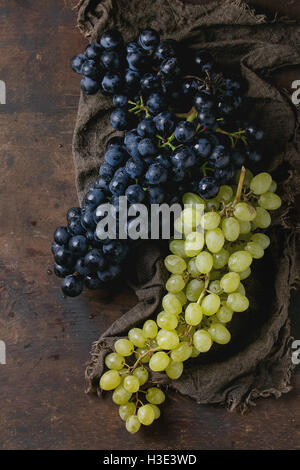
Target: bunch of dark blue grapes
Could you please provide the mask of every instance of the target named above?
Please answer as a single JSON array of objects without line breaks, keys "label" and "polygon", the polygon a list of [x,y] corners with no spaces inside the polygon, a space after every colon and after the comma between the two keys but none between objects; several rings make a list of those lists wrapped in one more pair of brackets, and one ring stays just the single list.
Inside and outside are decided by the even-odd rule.
[{"label": "bunch of dark blue grapes", "polygon": [[[81,85],[84,93],[92,94],[100,91],[106,95],[111,95],[114,108],[110,117],[111,126],[120,131],[132,129],[131,135],[126,135],[125,140],[129,154],[138,161],[139,169],[132,169],[132,175],[136,171],[141,175],[145,166],[156,165],[149,170],[146,180],[160,172],[158,180],[163,182],[168,169],[168,180],[188,184],[192,190],[207,198],[212,198],[218,191],[219,185],[229,183],[232,179],[235,169],[245,165],[250,168],[256,165],[261,159],[260,143],[263,136],[262,131],[250,123],[244,122],[242,112],[242,85],[240,81],[225,76],[208,51],[191,49],[172,39],[161,40],[158,32],[150,28],[140,31],[138,38],[126,44],[120,32],[115,30],[106,31],[98,41],[90,44],[85,51],[72,59],[72,67],[75,71],[84,75]],[[199,170],[205,162],[204,172]],[[194,114],[188,116],[192,109]]]},{"label": "bunch of dark blue grapes", "polygon": [[[99,231],[99,223],[107,214],[104,204],[108,202],[114,207],[115,219],[119,221],[119,196],[125,196],[130,207],[142,203],[146,205],[179,202],[183,194],[188,191],[195,192],[205,199],[212,199],[217,195],[220,185],[231,183],[236,170],[244,165],[250,168],[258,163],[261,158],[259,147],[263,137],[262,130],[242,119],[242,83],[234,78],[226,78],[207,51],[190,49],[171,39],[161,41],[158,33],[150,28],[141,32],[136,40],[125,44],[121,34],[116,29],[105,32],[98,43],[91,43],[84,52],[72,58],[72,69],[84,75],[81,83],[82,91],[87,94],[103,93],[111,96],[114,108],[110,117],[111,124],[117,131],[124,131],[124,135],[111,138],[107,144],[103,162],[100,167],[98,179],[89,185],[81,207],[71,208],[67,214],[67,226],[56,229],[52,246],[55,263],[54,270],[57,276],[62,277],[62,290],[65,295],[78,296],[84,287],[98,289],[117,278],[122,272],[122,266],[126,261],[133,240],[116,238],[111,240]],[[128,217],[126,231],[136,224],[136,217]]]},{"label": "bunch of dark blue grapes", "polygon": [[61,285],[62,290],[65,295],[72,297],[79,295],[82,291],[84,286],[92,290],[97,290],[118,277],[121,273],[121,267],[128,253],[128,244],[124,241],[116,239],[111,240],[107,238],[106,240],[102,241],[96,237],[96,224],[101,218],[96,210],[99,205],[107,200],[106,193],[92,184],[89,187],[83,202],[82,207],[73,207],[68,210],[67,215],[67,225],[59,227],[55,230],[51,249],[54,257],[54,271],[57,276],[63,279]]}]

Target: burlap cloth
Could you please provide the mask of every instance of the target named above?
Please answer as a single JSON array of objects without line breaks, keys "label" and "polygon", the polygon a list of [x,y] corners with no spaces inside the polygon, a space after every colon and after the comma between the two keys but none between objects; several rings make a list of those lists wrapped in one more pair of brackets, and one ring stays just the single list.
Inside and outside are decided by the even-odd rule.
[{"label": "burlap cloth", "polygon": [[[265,134],[265,151],[264,168],[272,171],[279,183],[279,192],[284,201],[281,209],[275,214],[274,223],[270,232],[272,243],[263,260],[255,261],[252,277],[245,283],[251,304],[250,310],[236,315],[230,325],[233,340],[226,346],[214,346],[210,353],[201,355],[196,359],[187,361],[184,372],[179,380],[170,381],[165,374],[153,374],[152,379],[193,398],[199,403],[213,403],[224,404],[230,409],[238,408],[243,412],[257,397],[278,396],[289,391],[292,371],[290,325],[288,310],[291,289],[297,281],[296,249],[297,221],[294,213],[296,197],[299,193],[299,179],[297,175],[297,163],[299,152],[298,112],[287,95],[273,86],[269,80],[272,72],[283,67],[300,64],[300,27],[296,22],[268,22],[264,16],[256,16],[246,4],[239,1],[217,1],[205,6],[185,4],[178,0],[82,0],[78,6],[78,27],[91,40],[97,40],[104,30],[115,26],[122,32],[126,41],[136,37],[139,29],[150,26],[158,30],[164,38],[175,38],[194,48],[207,48],[216,60],[226,68],[240,73],[249,84],[247,95],[247,115],[263,127]],[[111,325],[92,346],[91,359],[86,370],[86,391],[100,393],[98,386],[100,376],[103,370],[103,360],[117,337],[125,336],[131,327],[141,325],[143,321],[153,315],[159,306],[166,274],[162,262],[164,248],[159,243],[148,241],[135,248],[130,259],[130,265],[134,265],[134,275],[131,282],[138,299],[137,305]],[[110,125],[108,117],[112,107],[112,100],[99,93],[91,97],[81,94],[73,144],[73,149],[78,195],[81,200],[88,183],[96,178],[99,166],[103,158],[105,143],[115,132]]]}]

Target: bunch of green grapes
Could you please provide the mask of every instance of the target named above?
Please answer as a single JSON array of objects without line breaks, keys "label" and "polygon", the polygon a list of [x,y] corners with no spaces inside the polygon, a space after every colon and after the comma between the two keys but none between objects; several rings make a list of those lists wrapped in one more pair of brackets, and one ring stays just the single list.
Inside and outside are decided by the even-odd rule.
[{"label": "bunch of green grapes", "polygon": [[126,422],[126,429],[131,433],[137,432],[141,425],[149,425],[160,416],[160,410],[158,406],[164,402],[165,394],[160,388],[151,386],[148,371],[165,372],[170,379],[175,380],[182,375],[184,362],[210,350],[214,342],[223,345],[230,341],[231,335],[227,326],[235,312],[242,312],[248,309],[249,303],[243,282],[250,274],[253,260],[262,258],[265,250],[270,244],[270,238],[260,231],[269,227],[271,220],[269,211],[280,208],[281,200],[275,193],[276,184],[268,173],[261,173],[253,177],[251,172],[243,168],[237,176],[238,187],[221,186],[216,199],[203,201],[197,194],[187,193],[183,196],[184,207],[179,218],[175,222],[175,229],[182,235],[181,239],[172,239],[169,246],[171,254],[165,258],[165,265],[170,274],[166,284],[166,294],[162,300],[162,309],[155,320],[147,320],[141,328],[134,328],[129,331],[127,338],[117,340],[114,346],[115,352],[106,355],[105,363],[108,369],[100,378],[100,389],[113,391],[112,399],[119,407],[120,418]]}]

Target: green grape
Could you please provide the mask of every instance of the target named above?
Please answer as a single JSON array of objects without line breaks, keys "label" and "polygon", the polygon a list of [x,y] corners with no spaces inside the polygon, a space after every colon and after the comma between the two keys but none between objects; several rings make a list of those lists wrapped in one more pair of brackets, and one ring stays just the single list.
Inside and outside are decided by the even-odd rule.
[{"label": "green grape", "polygon": [[213,258],[211,254],[206,251],[202,251],[196,258],[196,266],[200,273],[206,274],[210,272],[212,268],[213,264]]},{"label": "green grape", "polygon": [[176,362],[172,360],[171,360],[168,366],[165,371],[167,375],[170,379],[175,380],[179,378],[182,374],[183,370],[183,363],[181,362]]},{"label": "green grape", "polygon": [[217,228],[219,224],[221,219],[219,214],[217,212],[211,211],[212,212],[207,212],[204,214],[202,216],[200,223],[204,230],[211,230]]},{"label": "green grape", "polygon": [[160,312],[157,317],[157,323],[160,328],[170,331],[175,329],[177,327],[178,321],[177,317],[176,315],[164,312]]},{"label": "green grape", "polygon": [[149,376],[148,371],[143,367],[137,367],[137,368],[132,371],[134,372],[132,372],[135,377],[137,377],[140,386],[144,385],[147,381]]},{"label": "green grape", "polygon": [[218,294],[220,294],[222,291],[221,285],[219,280],[212,280],[214,281],[210,282],[208,289],[211,293]]},{"label": "green grape", "polygon": [[136,415],[132,415],[128,417],[126,421],[126,428],[129,433],[133,434],[139,431],[141,424],[138,417]]},{"label": "green grape", "polygon": [[231,187],[227,185],[223,185],[221,186],[220,187],[219,192],[216,198],[218,201],[222,201],[225,203],[227,203],[231,201],[233,197],[233,191]]},{"label": "green grape", "polygon": [[204,244],[204,237],[203,233],[199,232],[191,232],[191,233],[187,235],[185,242],[185,251],[187,256],[189,257],[193,257],[200,253],[203,248]]},{"label": "green grape", "polygon": [[233,310],[225,304],[226,305],[222,305],[216,314],[216,318],[222,323],[227,323],[231,321],[233,314]]},{"label": "green grape", "polygon": [[244,287],[242,283],[240,282],[239,286],[238,287],[235,292],[239,293],[245,296],[245,294],[246,292]]},{"label": "green grape", "polygon": [[123,367],[124,361],[124,357],[123,357],[116,353],[109,353],[105,358],[105,365],[106,365],[108,369],[116,370],[118,371],[122,369]]},{"label": "green grape", "polygon": [[206,200],[206,207],[207,211],[217,211],[219,209],[220,203],[217,199],[218,198],[216,198],[212,199]]},{"label": "green grape", "polygon": [[195,228],[200,224],[201,215],[201,211],[195,210],[197,209],[190,207],[186,207],[188,208],[183,209],[180,216],[182,222],[184,226]]},{"label": "green grape", "polygon": [[218,295],[214,294],[207,294],[203,299],[201,304],[202,312],[204,315],[209,316],[214,315],[218,310],[220,306],[220,298]]},{"label": "green grape", "polygon": [[[211,281],[214,281],[218,280],[219,281],[221,279],[222,275],[221,271],[216,270],[212,270],[209,275]],[[217,292],[212,292],[215,293]]]},{"label": "green grape", "polygon": [[[252,181],[253,176],[252,172],[250,170],[246,169],[244,181],[243,185],[246,187],[249,187],[250,185],[251,179]],[[235,177],[235,181],[238,183],[240,178],[241,170],[238,170]]]},{"label": "green grape", "polygon": [[225,293],[230,293],[235,292],[238,287],[240,283],[240,277],[238,273],[234,272],[228,272],[230,273],[226,273],[221,279],[220,284]]},{"label": "green grape", "polygon": [[251,271],[250,267],[245,270],[241,272],[239,272],[240,280],[243,280],[249,277],[251,273]]},{"label": "green grape", "polygon": [[178,336],[182,336],[186,330],[186,325],[185,321],[181,318],[179,318],[178,327],[177,325],[176,331],[178,335]]},{"label": "green grape", "polygon": [[237,251],[230,255],[228,262],[228,266],[231,271],[236,272],[241,272],[246,270],[250,266],[252,262],[252,258],[251,254],[247,251]]},{"label": "green grape", "polygon": [[[202,311],[202,309],[200,305],[196,303],[190,303],[187,307],[185,311],[185,320],[188,325],[192,325],[194,326],[199,325],[201,321],[203,316]],[[174,360],[176,360],[175,358],[171,356]],[[182,359],[179,360],[182,361]]]},{"label": "green grape", "polygon": [[114,391],[112,397],[113,402],[118,405],[123,405],[127,403],[130,399],[132,395],[132,393],[131,393],[125,389],[123,385],[119,385]]},{"label": "green grape", "polygon": [[115,351],[120,355],[124,357],[130,356],[133,352],[134,346],[129,340],[125,339],[121,339],[117,340],[114,346],[115,347]]},{"label": "green grape", "polygon": [[102,375],[100,379],[100,388],[103,390],[113,390],[119,386],[121,382],[121,377],[118,372],[119,371],[113,370],[109,370]]},{"label": "green grape", "polygon": [[232,242],[233,241],[237,240],[240,234],[240,225],[237,219],[233,217],[229,217],[222,220],[222,229],[225,239]]},{"label": "green grape", "polygon": [[123,381],[123,386],[125,390],[131,393],[135,393],[139,390],[140,386],[139,378],[133,375],[129,375],[125,377]]},{"label": "green grape", "polygon": [[175,255],[181,257],[181,258],[185,258],[186,257],[185,248],[185,241],[183,240],[176,239],[171,241],[170,240],[169,247],[170,251]]},{"label": "green grape", "polygon": [[185,285],[185,282],[182,276],[183,275],[176,274],[174,274],[170,276],[166,283],[166,287],[167,291],[174,294],[179,292],[184,289]]},{"label": "green grape", "polygon": [[257,207],[256,210],[256,216],[254,220],[253,219],[253,224],[257,227],[263,229],[268,228],[271,223],[271,217],[267,210],[261,207]]},{"label": "green grape", "polygon": [[197,301],[204,288],[204,280],[193,279],[187,284],[186,289],[186,296],[189,301],[193,302]]},{"label": "green grape", "polygon": [[148,338],[152,339],[156,337],[158,330],[157,324],[152,320],[148,320],[144,323],[143,328],[143,333],[146,338]]},{"label": "green grape", "polygon": [[238,251],[243,250],[244,246],[245,245],[243,241],[237,240],[238,241],[229,244],[228,243],[226,247],[230,255]]},{"label": "green grape", "polygon": [[227,264],[229,257],[229,253],[226,249],[222,248],[218,253],[214,253],[213,256],[213,267],[216,269],[221,269]]},{"label": "green grape", "polygon": [[246,296],[243,295],[239,293],[232,293],[228,295],[227,301],[227,305],[235,312],[242,312],[248,309],[249,305],[249,301]]},{"label": "green grape", "polygon": [[125,368],[122,368],[119,372],[121,376],[122,380],[126,375],[130,375],[128,374],[130,373],[128,368],[124,367]]},{"label": "green grape", "polygon": [[192,353],[192,346],[191,346],[186,342],[180,342],[178,346],[171,353],[171,359],[176,362],[183,362],[188,359],[189,359]]},{"label": "green grape", "polygon": [[193,343],[196,350],[203,353],[209,351],[212,345],[212,338],[209,332],[204,329],[199,329],[194,333],[193,338]]},{"label": "green grape", "polygon": [[255,259],[259,259],[263,257],[264,255],[264,251],[260,244],[259,244],[255,242],[248,242],[245,247],[245,250],[249,252],[252,256]]},{"label": "green grape", "polygon": [[158,405],[162,404],[165,400],[165,393],[160,389],[156,387],[151,387],[147,390],[146,397],[147,401],[152,404],[154,405]]},{"label": "green grape", "polygon": [[187,300],[185,293],[182,291],[180,292],[175,294],[175,297],[178,299],[182,306],[184,306],[186,304]]},{"label": "green grape", "polygon": [[175,349],[179,343],[179,338],[176,332],[174,331],[170,331],[163,329],[162,329],[158,332],[157,337],[157,343],[159,347],[163,349],[170,350]]},{"label": "green grape", "polygon": [[254,207],[248,203],[244,202],[240,202],[238,203],[237,203],[234,209],[234,216],[240,221],[248,222],[254,220],[254,219],[256,215],[256,211]]},{"label": "green grape", "polygon": [[165,312],[170,313],[176,315],[180,314],[182,311],[182,306],[180,302],[177,297],[173,294],[168,294],[163,297],[162,301],[162,305]]},{"label": "green grape", "polygon": [[270,174],[263,172],[262,172],[253,177],[250,184],[250,188],[256,195],[260,195],[268,191],[270,187],[272,182],[272,178]]},{"label": "green grape", "polygon": [[153,409],[150,404],[148,404],[141,406],[138,410],[138,418],[142,425],[148,425],[152,424],[155,418],[155,414]]},{"label": "green grape", "polygon": [[181,335],[180,340],[181,342],[185,342],[190,343],[190,339],[192,335],[193,335],[196,330],[196,327],[194,326],[189,325],[188,330],[187,332],[187,328],[186,323],[183,324],[185,324],[185,328],[183,333]]},{"label": "green grape", "polygon": [[150,345],[152,349],[154,349],[158,347],[156,340],[157,339],[153,339],[150,341]]},{"label": "green grape", "polygon": [[258,204],[265,209],[270,210],[274,210],[278,209],[281,205],[281,198],[277,195],[271,192],[262,193],[258,201]]},{"label": "green grape", "polygon": [[193,345],[192,355],[191,353],[191,358],[195,358],[199,356],[200,355],[200,351],[198,351]]},{"label": "green grape", "polygon": [[166,369],[168,367],[170,360],[169,356],[164,352],[163,351],[159,351],[159,352],[154,353],[149,362],[149,366],[151,370],[156,371],[162,371]]},{"label": "green grape", "polygon": [[186,262],[180,257],[176,255],[169,255],[164,259],[165,266],[169,272],[173,273],[174,274],[182,274],[186,269]]},{"label": "green grape", "polygon": [[193,277],[197,277],[201,274],[200,273],[197,267],[196,262],[196,257],[195,257],[191,259],[190,259],[188,263],[188,271]]},{"label": "green grape", "polygon": [[248,221],[239,221],[240,231],[240,235],[248,235],[251,231],[251,223]]},{"label": "green grape", "polygon": [[247,233],[249,234],[240,234],[238,240],[239,241],[248,242],[250,239],[251,233]]},{"label": "green grape", "polygon": [[262,233],[256,233],[252,235],[250,240],[261,245],[261,246],[264,250],[268,248],[270,244],[270,238],[266,235]]},{"label": "green grape", "polygon": [[178,217],[174,222],[174,227],[175,231],[186,236],[188,234],[193,231],[193,227],[192,226],[188,226],[183,223],[180,217]]},{"label": "green grape", "polygon": [[128,335],[129,340],[131,341],[133,345],[139,348],[141,348],[144,346],[146,339],[146,338],[142,329],[138,328],[133,328],[129,330]]},{"label": "green grape", "polygon": [[219,344],[226,344],[230,341],[231,337],[231,335],[227,328],[221,323],[219,323],[213,322],[208,331],[209,332],[211,336],[213,341]]},{"label": "green grape", "polygon": [[132,402],[128,402],[119,407],[119,412],[120,418],[124,421],[126,421],[130,416],[134,415],[136,411],[136,407],[134,403]]},{"label": "green grape", "polygon": [[150,349],[142,348],[138,348],[135,353],[136,360],[137,359],[138,359],[142,356],[144,357],[139,361],[143,364],[148,363],[150,359],[150,353],[146,355],[145,355],[149,350]]},{"label": "green grape", "polygon": [[273,193],[276,192],[277,188],[277,184],[273,179],[270,187],[268,190],[268,191]]},{"label": "green grape", "polygon": [[155,416],[155,420],[157,420],[160,416],[161,412],[160,414],[160,410],[158,406],[153,404],[150,404],[150,405],[152,408],[154,412]]},{"label": "green grape", "polygon": [[193,206],[191,207],[196,208],[201,205],[205,206],[205,200],[196,194],[192,193],[185,193],[183,196],[182,200],[183,204],[187,206],[188,205]]},{"label": "green grape", "polygon": [[225,240],[222,230],[220,228],[216,228],[212,230],[208,230],[206,233],[205,238],[206,245],[210,252],[215,253],[219,252],[222,248],[224,244]]}]

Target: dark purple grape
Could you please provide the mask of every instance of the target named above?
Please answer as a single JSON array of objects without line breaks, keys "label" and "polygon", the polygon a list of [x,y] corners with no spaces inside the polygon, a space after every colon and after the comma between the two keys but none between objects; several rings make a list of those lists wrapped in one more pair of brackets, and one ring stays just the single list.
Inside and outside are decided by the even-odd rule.
[{"label": "dark purple grape", "polygon": [[78,276],[72,275],[67,275],[63,280],[61,284],[61,287],[63,292],[66,296],[73,297],[79,296],[83,289],[83,283],[82,279]]}]

